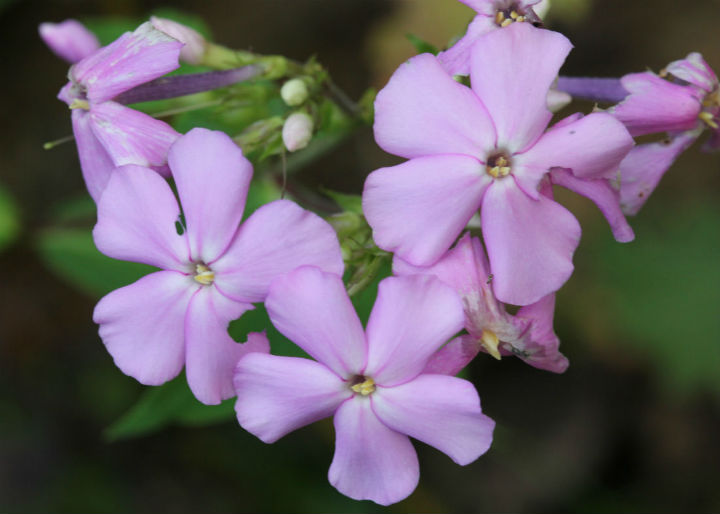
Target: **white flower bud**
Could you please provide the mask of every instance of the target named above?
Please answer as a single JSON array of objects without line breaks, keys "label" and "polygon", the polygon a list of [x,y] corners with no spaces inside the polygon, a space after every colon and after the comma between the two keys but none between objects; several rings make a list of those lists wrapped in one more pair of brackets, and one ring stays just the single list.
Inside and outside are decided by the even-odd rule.
[{"label": "white flower bud", "polygon": [[285,103],[289,106],[298,106],[305,102],[309,94],[306,82],[299,78],[294,78],[284,83],[281,89],[280,94]]},{"label": "white flower bud", "polygon": [[179,41],[184,44],[180,54],[180,59],[187,63],[196,65],[200,63],[205,53],[207,43],[203,36],[193,29],[187,26],[168,19],[152,16],[150,20],[153,26],[158,30]]},{"label": "white flower bud", "polygon": [[313,132],[313,120],[309,115],[303,112],[297,112],[290,115],[286,120],[283,126],[282,135],[283,141],[288,151],[293,152],[305,148],[311,140]]}]

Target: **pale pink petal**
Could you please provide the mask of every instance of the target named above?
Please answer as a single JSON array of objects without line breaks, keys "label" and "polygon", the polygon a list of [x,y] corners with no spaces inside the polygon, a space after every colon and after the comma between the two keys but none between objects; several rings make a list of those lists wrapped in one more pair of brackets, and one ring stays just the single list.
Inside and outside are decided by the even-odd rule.
[{"label": "pale pink petal", "polygon": [[380,248],[394,252],[414,265],[429,265],[435,262],[450,246],[480,206],[484,192],[492,180],[485,170],[485,166],[474,158],[460,155],[444,155],[413,159],[397,166],[377,170],[371,173],[366,180],[363,195],[363,211],[373,231],[374,240]]},{"label": "pale pink petal", "polygon": [[81,60],[97,50],[100,46],[98,38],[82,24],[76,20],[72,19],[68,19],[60,23],[51,23],[47,22],[39,24],[39,34],[47,46],[59,57],[71,63],[75,63]]},{"label": "pale pink petal", "polygon": [[323,365],[308,359],[277,356],[260,353],[249,353],[238,361],[234,376],[234,384],[237,396],[235,408],[239,423],[245,429],[267,443],[272,443],[290,432],[321,419],[331,416],[342,402],[353,395],[344,381]]},{"label": "pale pink petal", "polygon": [[156,119],[146,114],[113,102],[107,101],[90,109],[91,126],[94,134],[102,144],[116,166],[135,164],[153,168],[164,175],[169,176],[167,165],[168,150],[180,135],[166,123]]},{"label": "pale pink petal", "polygon": [[634,233],[624,216],[620,206],[620,194],[612,188],[608,179],[580,179],[567,169],[557,168],[551,172],[551,182],[566,188],[588,198],[594,202],[606,218],[617,241],[622,242],[631,242],[634,238]]},{"label": "pale pink petal", "polygon": [[216,285],[227,295],[239,301],[256,302],[265,300],[271,282],[274,278],[304,265],[315,266],[327,272],[342,276],[344,265],[336,233],[328,223],[315,214],[302,208],[289,200],[277,200],[258,209],[243,223],[230,247],[211,267],[216,273]]},{"label": "pale pink petal", "polygon": [[100,325],[99,334],[119,369],[145,385],[159,385],[177,376],[183,367],[185,360],[184,319],[190,299],[196,289],[189,277],[174,271],[159,271],[146,276],[132,284],[116,290],[103,297],[97,305],[93,315],[94,322]]},{"label": "pale pink petal", "polygon": [[573,175],[580,178],[608,178],[615,175],[620,163],[634,145],[633,139],[623,125],[607,113],[593,113],[575,121],[551,128],[525,153],[513,156],[513,164],[534,166],[548,170],[555,167],[572,169]]},{"label": "pale pink petal", "polygon": [[640,145],[634,148],[621,164],[619,173],[620,187],[620,204],[624,213],[628,215],[636,215],[654,190],[662,177],[681,153],[691,146],[699,135],[699,131],[689,131],[674,137],[669,142],[659,142]]},{"label": "pale pink petal", "polygon": [[95,244],[101,252],[116,259],[145,263],[162,268],[188,272],[188,250],[186,237],[178,235],[175,223],[179,220],[180,210],[176,200],[169,186],[163,178],[150,169],[130,165],[115,169],[98,205],[98,220],[93,231]]},{"label": "pale pink petal", "polygon": [[132,33],[128,32],[109,45],[100,49],[71,67],[70,75],[74,82],[82,84],[87,89],[87,98],[95,104],[111,99],[125,91],[166,74],[179,67],[178,59],[182,47],[182,43],[155,29],[149,21],[141,25]]},{"label": "pale pink petal", "polygon": [[529,332],[525,334],[522,347],[517,346],[513,349],[513,353],[534,367],[557,373],[563,373],[569,365],[567,358],[559,351],[560,341],[553,329],[553,320],[555,305],[555,295],[551,294],[530,305],[523,307],[517,312],[515,321],[520,321],[523,326],[530,320]]},{"label": "pale pink petal", "polygon": [[698,87],[709,93],[718,85],[718,79],[715,73],[709,66],[700,53],[692,52],[684,59],[671,62],[664,70],[674,76]]},{"label": "pale pink petal", "polygon": [[446,342],[463,327],[464,316],[462,302],[455,291],[433,276],[416,275],[404,277],[389,277],[380,282],[376,301],[367,324],[368,360],[364,373],[373,378],[375,382],[384,386],[389,386],[410,380],[422,372],[431,356]]},{"label": "pale pink petal", "polygon": [[495,133],[492,122],[483,105],[470,89],[456,82],[442,67],[437,58],[429,54],[422,54],[412,58],[398,68],[386,86],[378,93],[375,103],[375,118],[374,127],[376,143],[389,153],[408,158],[441,154],[462,154],[474,156],[484,155],[495,145]]},{"label": "pale pink petal", "polygon": [[451,47],[437,55],[439,61],[447,72],[451,75],[470,75],[470,59],[472,47],[479,37],[493,30],[499,28],[495,22],[494,15],[479,15],[474,18],[467,28],[466,34]]},{"label": "pale pink petal", "polygon": [[416,452],[408,437],[389,428],[380,421],[372,410],[369,398],[356,398],[342,404],[335,414],[334,422],[336,434],[335,453],[329,471],[328,480],[341,493],[356,500],[371,500],[381,505],[387,505],[398,502],[411,494],[416,487],[419,480],[419,465]]},{"label": "pale pink petal", "polygon": [[698,117],[702,108],[698,92],[694,86],[685,86],[672,83],[650,72],[625,75],[621,80],[622,86],[630,93],[623,101],[609,111],[628,128],[630,133],[634,136],[660,132],[689,130],[695,127],[699,122]]},{"label": "pale pink petal", "polygon": [[228,246],[235,234],[242,218],[249,186],[253,173],[252,165],[244,156],[241,149],[225,133],[196,127],[176,141],[170,149],[167,159],[175,181],[183,211],[192,260],[209,263],[217,259]]},{"label": "pale pink petal", "polygon": [[169,19],[162,18],[151,16],[150,20],[154,27],[184,44],[180,53],[180,59],[191,64],[200,64],[205,52],[207,43],[202,35],[195,30],[187,26]]},{"label": "pale pink petal", "polygon": [[523,150],[537,140],[547,126],[552,116],[547,107],[547,94],[572,46],[566,38],[558,33],[536,28],[528,23],[514,23],[505,29],[493,31],[480,38],[473,48],[471,64],[471,81],[473,89],[484,104],[493,120],[497,131],[497,146],[513,153]]},{"label": "pale pink petal", "polygon": [[454,376],[467,366],[477,355],[482,347],[475,337],[468,335],[463,335],[452,340],[435,353],[433,354],[422,372],[424,374],[438,374]]},{"label": "pale pink petal", "polygon": [[206,286],[197,291],[190,303],[185,321],[186,355],[186,373],[189,386],[196,398],[204,404],[218,404],[223,400],[234,397],[233,374],[235,366],[242,356],[249,352],[257,351],[269,354],[269,343],[264,335],[254,335],[252,342],[241,344],[234,341],[227,332],[229,322],[239,318],[244,312],[254,309],[252,305],[235,302],[223,296],[213,286]]},{"label": "pale pink petal", "polygon": [[347,294],[341,278],[337,274],[326,273],[315,267],[306,266],[273,280],[265,305],[271,321],[280,332],[317,360],[345,379],[350,378],[360,372],[366,361],[366,343],[362,325]]},{"label": "pale pink petal", "polygon": [[80,109],[75,109],[72,113],[72,125],[83,176],[87,188],[90,195],[97,204],[110,178],[111,174],[116,167],[104,147],[96,137],[91,127],[91,119],[88,112]]},{"label": "pale pink petal", "polygon": [[573,271],[572,256],[579,242],[581,231],[579,224],[573,215],[559,204],[541,194],[537,200],[529,197],[517,187],[513,180],[503,179],[495,182],[486,192],[482,210],[482,229],[493,275],[492,285],[495,295],[500,301],[516,305],[528,305],[557,290],[567,281]]},{"label": "pale pink petal", "polygon": [[452,376],[424,374],[409,382],[395,387],[379,387],[372,397],[373,410],[381,421],[391,429],[417,439],[442,451],[458,464],[466,465],[474,461],[488,450],[492,442],[492,435],[495,424],[493,420],[483,414],[481,410],[479,397],[473,385],[469,382]]}]

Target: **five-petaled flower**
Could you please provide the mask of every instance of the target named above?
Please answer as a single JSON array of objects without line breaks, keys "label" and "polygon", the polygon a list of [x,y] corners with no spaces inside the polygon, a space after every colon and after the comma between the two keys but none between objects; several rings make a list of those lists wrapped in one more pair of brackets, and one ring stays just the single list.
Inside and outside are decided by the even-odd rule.
[{"label": "five-petaled flower", "polygon": [[384,505],[400,501],[413,491],[420,479],[417,456],[408,436],[434,446],[462,465],[470,463],[488,450],[495,423],[481,412],[479,397],[471,383],[458,378],[424,371],[429,359],[446,340],[463,327],[462,302],[452,289],[431,276],[389,277],[379,284],[377,299],[364,332],[340,278],[313,267],[303,267],[275,280],[271,286],[266,305],[273,325],[317,361],[255,353],[248,354],[239,361],[234,378],[237,395],[236,411],[242,427],[269,444],[297,428],[333,415],[336,433],[335,453],[329,472],[329,481],[342,493],[354,499],[369,499]]},{"label": "five-petaled flower", "polygon": [[143,24],[133,32],[124,34],[114,42],[91,53],[70,68],[69,81],[60,91],[58,98],[67,103],[72,111],[72,122],[82,170],[88,191],[95,201],[99,200],[113,170],[118,166],[133,164],[150,167],[167,176],[167,151],[179,134],[167,124],[148,115],[111,100],[120,94],[163,75],[179,67],[178,57],[183,44],[159,31],[148,22]]},{"label": "five-petaled flower", "polygon": [[302,265],[315,265],[327,271],[341,275],[344,267],[337,238],[329,224],[316,215],[287,200],[278,200],[261,207],[240,225],[253,167],[232,140],[223,133],[196,128],[180,138],[170,149],[168,160],[180,199],[185,226],[182,235],[176,227],[181,211],[170,186],[160,175],[149,169],[133,165],[124,166],[114,172],[98,205],[98,221],[93,233],[98,249],[110,257],[149,264],[162,269],[105,296],[97,305],[94,315],[102,339],[118,367],[145,385],[159,385],[175,377],[185,366],[188,383],[195,396],[204,403],[214,404],[233,396],[232,371],[240,356],[249,351],[268,351],[267,342],[261,335],[243,345],[235,343],[227,333],[227,324],[266,298],[270,283],[276,276]]},{"label": "five-petaled flower", "polygon": [[481,208],[482,231],[490,262],[494,295],[501,301],[517,305],[529,305],[560,288],[573,272],[572,256],[580,238],[580,225],[571,213],[540,191],[550,170],[565,170],[567,186],[595,200],[600,199],[618,241],[630,241],[633,237],[607,179],[614,178],[619,164],[634,144],[625,127],[608,113],[593,113],[583,117],[573,116],[545,131],[552,115],[546,107],[546,94],[572,46],[563,35],[516,22],[509,27],[483,35],[475,44],[471,60],[471,89],[454,81],[431,54],[421,54],[400,67],[377,97],[374,131],[377,143],[388,152],[411,160],[399,165],[374,171],[367,179],[363,195],[363,208],[378,246],[415,265],[426,266],[435,263],[451,245],[477,210]]}]

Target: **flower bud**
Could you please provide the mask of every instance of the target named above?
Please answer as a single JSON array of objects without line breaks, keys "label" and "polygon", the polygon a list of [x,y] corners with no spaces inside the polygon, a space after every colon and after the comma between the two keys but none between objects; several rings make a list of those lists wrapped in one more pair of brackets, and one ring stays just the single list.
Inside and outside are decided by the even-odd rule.
[{"label": "flower bud", "polygon": [[44,23],[40,24],[39,29],[40,36],[50,49],[58,56],[71,63],[76,63],[97,50],[100,46],[97,37],[78,21],[69,19],[57,24],[53,23]]},{"label": "flower bud", "polygon": [[309,94],[305,81],[299,78],[294,78],[284,83],[281,89],[280,94],[285,103],[289,106],[298,106],[305,102]]},{"label": "flower bud", "polygon": [[150,20],[153,26],[158,30],[179,41],[184,44],[180,54],[180,59],[190,64],[199,65],[205,53],[207,43],[203,36],[193,29],[187,26],[169,19],[152,16]]},{"label": "flower bud", "polygon": [[282,139],[288,151],[293,152],[305,148],[311,140],[313,132],[313,120],[309,115],[303,112],[297,112],[290,115],[285,122],[282,131]]}]

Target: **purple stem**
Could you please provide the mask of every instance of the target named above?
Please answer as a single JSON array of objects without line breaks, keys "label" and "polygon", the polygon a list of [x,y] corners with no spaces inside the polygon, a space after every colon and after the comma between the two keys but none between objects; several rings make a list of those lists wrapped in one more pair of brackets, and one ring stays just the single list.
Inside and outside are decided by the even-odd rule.
[{"label": "purple stem", "polygon": [[574,98],[583,99],[601,102],[616,103],[621,101],[630,94],[625,90],[621,84],[620,79],[610,78],[595,78],[573,77],[566,77],[560,76],[556,88],[560,91],[566,92]]},{"label": "purple stem", "polygon": [[138,86],[118,95],[114,100],[122,104],[128,104],[179,97],[187,95],[219,88],[247,80],[261,74],[263,70],[260,66],[250,65],[228,70],[208,72],[193,74],[178,75],[163,77]]}]

